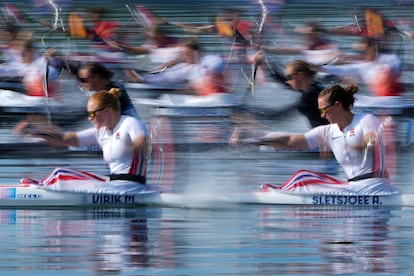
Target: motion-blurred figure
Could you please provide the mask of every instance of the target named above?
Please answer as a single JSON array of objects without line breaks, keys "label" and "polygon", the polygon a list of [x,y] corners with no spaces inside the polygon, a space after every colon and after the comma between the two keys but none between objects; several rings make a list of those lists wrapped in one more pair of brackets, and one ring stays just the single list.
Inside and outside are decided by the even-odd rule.
[{"label": "motion-blurred figure", "polygon": [[384,51],[383,45],[378,43],[375,39],[369,38],[365,38],[360,45],[360,46],[364,53],[363,60],[341,65],[326,65],[319,67],[323,72],[344,77],[353,77],[367,86],[373,96],[401,96],[404,91],[404,87],[400,80],[402,72],[403,64],[398,55]]},{"label": "motion-blurred figure", "polygon": [[121,113],[124,115],[129,115],[138,118],[138,114],[130,97],[127,92],[126,88],[120,83],[112,80],[113,72],[109,70],[103,65],[95,62],[91,62],[86,64],[81,67],[77,73],[77,77],[82,86],[89,91],[93,91],[94,92],[102,90],[109,90],[112,88],[116,88],[120,90],[121,94],[119,99],[121,106]]},{"label": "motion-blurred figure", "polygon": [[176,60],[176,64],[169,69],[156,74],[144,74],[140,75],[136,72],[131,70],[127,72],[132,81],[153,84],[160,84],[162,85],[171,84],[172,87],[176,87],[178,92],[187,94],[188,93],[203,96],[218,93],[228,92],[229,77],[226,73],[226,61],[219,55],[204,54],[198,41],[194,40],[188,40],[183,46],[184,57]]}]

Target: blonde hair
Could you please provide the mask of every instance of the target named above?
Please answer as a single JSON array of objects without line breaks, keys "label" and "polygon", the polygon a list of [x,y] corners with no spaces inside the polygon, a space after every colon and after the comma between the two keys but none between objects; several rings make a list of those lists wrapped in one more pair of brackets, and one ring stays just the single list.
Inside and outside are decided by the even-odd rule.
[{"label": "blonde hair", "polygon": [[117,111],[120,111],[121,109],[119,98],[122,94],[120,89],[116,88],[112,88],[109,90],[101,90],[93,94],[90,98],[90,100],[94,100],[99,106],[104,107],[109,107]]}]

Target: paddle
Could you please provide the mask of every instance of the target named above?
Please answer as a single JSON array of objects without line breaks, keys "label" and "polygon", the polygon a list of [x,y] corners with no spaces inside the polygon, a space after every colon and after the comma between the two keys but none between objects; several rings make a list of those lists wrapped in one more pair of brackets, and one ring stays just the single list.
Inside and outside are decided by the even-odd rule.
[{"label": "paddle", "polygon": [[277,82],[283,84],[284,88],[287,88],[293,91],[291,87],[287,82],[287,78],[283,72],[279,64],[271,64],[266,56],[260,54],[260,51],[257,55],[257,61],[254,62],[251,67],[251,74],[249,78],[245,73],[242,68],[241,70],[244,76],[248,83],[248,87],[242,99],[241,107],[240,108],[247,112],[249,112],[253,115],[259,117],[268,119],[274,117],[278,117],[284,115],[288,112],[295,109],[297,107],[297,103],[292,104],[284,107],[280,109],[268,108],[249,107],[246,103],[248,96],[255,96],[255,88],[257,72],[259,66],[264,63],[270,72],[270,76]]},{"label": "paddle", "polygon": [[[43,90],[45,94],[46,108],[46,113],[48,122],[52,122],[51,114],[49,106],[50,103],[49,98],[49,91],[48,87],[49,81],[48,77],[49,73],[49,57],[45,57],[47,56],[43,57],[45,59],[44,68],[43,74],[42,83]],[[47,55],[49,54],[48,52]]]},{"label": "paddle", "polygon": [[136,23],[140,25],[141,23],[143,26],[143,22],[140,19],[132,10],[129,6],[130,5],[126,4],[125,5],[133,19],[134,19]]},{"label": "paddle", "polygon": [[[267,131],[270,131],[270,127],[259,121],[266,120],[274,120],[286,116],[286,114],[296,109],[298,103],[291,104],[278,109],[270,108],[258,108],[257,106],[251,107],[246,104],[247,98],[250,96],[254,96],[255,88],[255,81],[259,64],[259,62],[254,62],[251,67],[252,68],[250,77],[242,70],[244,76],[248,83],[248,87],[243,97],[241,103],[238,107],[233,109],[232,116],[232,120],[235,126],[229,140],[229,144],[237,144],[240,140],[244,141],[241,136],[243,136],[249,133],[252,137],[257,135],[264,136]],[[290,88],[285,81],[286,77],[279,70],[277,75],[283,82],[286,85]],[[246,144],[252,144],[254,140],[246,140]],[[272,70],[275,75],[276,71]],[[270,65],[267,60],[268,67]]]},{"label": "paddle", "polygon": [[[309,83],[305,91],[301,92],[299,90],[295,92],[303,93],[301,101],[283,105],[281,108],[259,108],[255,106],[252,107],[248,105],[241,106],[237,111],[245,116],[247,112],[252,118],[253,116],[255,121],[260,120],[273,120],[278,119],[283,116],[285,118],[287,113],[298,109],[302,113],[306,116],[312,126],[314,126],[326,123],[320,116],[319,112],[314,104],[315,98],[324,87],[316,80],[312,80],[314,76],[311,67],[307,69],[311,73],[305,75],[308,81],[303,83]],[[277,81],[282,83],[286,88],[292,89],[290,86],[291,83],[287,81],[287,78],[279,66],[272,66],[267,59],[263,57],[261,60],[264,61],[271,72],[272,77]],[[244,121],[239,119],[236,123],[237,128],[244,129],[255,132],[254,128],[249,127],[243,127]],[[251,86],[253,82],[245,76]],[[306,67],[310,67],[307,63],[303,63]],[[294,66],[298,66],[296,62],[291,65]],[[252,72],[252,79],[256,75]],[[299,61],[299,65],[303,64]],[[298,82],[296,86],[300,84]],[[299,81],[298,77],[297,81]]]}]

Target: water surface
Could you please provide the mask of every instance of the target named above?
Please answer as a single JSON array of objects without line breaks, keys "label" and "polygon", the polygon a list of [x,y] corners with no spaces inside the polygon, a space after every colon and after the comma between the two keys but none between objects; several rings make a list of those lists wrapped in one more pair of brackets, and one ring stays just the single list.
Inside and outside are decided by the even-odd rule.
[{"label": "water surface", "polygon": [[[84,208],[0,209],[0,269],[4,275],[225,275],[370,275],[381,273],[405,275],[412,275],[414,253],[414,208],[299,206],[250,205],[234,204],[199,204],[183,207],[177,202],[176,207],[158,206],[143,206],[135,208]],[[257,190],[259,185],[265,183],[281,184],[297,170],[304,168],[343,177],[343,173],[333,159],[321,159],[318,154],[261,152],[257,148],[241,146],[231,147],[222,145],[218,148],[211,147],[203,150],[192,148],[169,155],[170,162],[160,179],[154,166],[149,169],[154,183],[167,190],[182,193],[191,198],[192,193],[216,194]],[[0,155],[0,184],[18,183],[21,177],[42,178],[58,166],[84,170],[105,174],[107,170],[99,155],[50,151],[43,148],[15,154],[9,153]],[[310,18],[320,18],[326,23],[351,23],[360,1],[289,1],[280,17],[287,31]],[[223,5],[246,3],[233,1],[216,2],[204,1],[173,1],[141,1],[173,19],[196,21],[205,21]],[[412,174],[413,154],[405,149],[399,151],[399,161],[395,184],[405,192],[412,191]],[[295,97],[276,85],[263,89],[258,86],[252,104],[271,106],[278,101],[285,102]],[[291,112],[268,124],[267,129],[287,131],[302,131],[308,127],[296,112]],[[366,1],[366,4],[379,5],[389,15],[411,16],[412,1]],[[100,1],[118,12],[124,8],[124,2],[111,3]],[[201,38],[207,43],[208,49],[221,50],[216,40]],[[341,47],[348,50],[353,38],[340,38]],[[62,46],[62,41],[48,36],[46,42]],[[239,87],[246,89],[246,81],[242,75]],[[74,1],[80,5],[88,5],[88,1]],[[201,3],[205,9],[195,9]],[[413,45],[407,42],[407,46],[410,50]]]}]

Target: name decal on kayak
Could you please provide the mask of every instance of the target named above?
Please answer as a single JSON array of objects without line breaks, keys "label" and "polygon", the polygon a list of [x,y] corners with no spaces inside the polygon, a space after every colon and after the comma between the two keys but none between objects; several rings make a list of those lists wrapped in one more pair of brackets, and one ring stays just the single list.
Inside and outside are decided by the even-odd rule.
[{"label": "name decal on kayak", "polygon": [[112,195],[93,195],[92,199],[92,203],[95,204],[128,204],[135,203],[135,198],[134,196]]},{"label": "name decal on kayak", "polygon": [[320,195],[316,196],[312,196],[312,204],[317,205],[382,205],[382,203],[379,196],[369,196],[367,195],[355,196],[333,195]]},{"label": "name decal on kayak", "polygon": [[42,198],[42,194],[34,194],[36,193],[28,194],[23,193],[25,194],[18,193],[20,194],[17,194],[17,198],[20,199],[40,199]]}]

